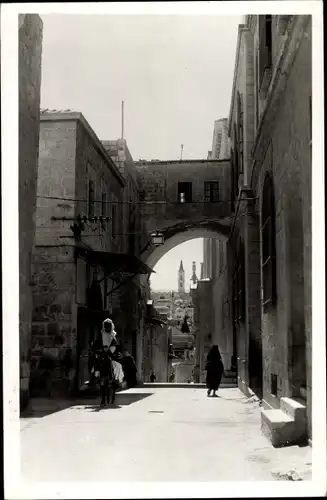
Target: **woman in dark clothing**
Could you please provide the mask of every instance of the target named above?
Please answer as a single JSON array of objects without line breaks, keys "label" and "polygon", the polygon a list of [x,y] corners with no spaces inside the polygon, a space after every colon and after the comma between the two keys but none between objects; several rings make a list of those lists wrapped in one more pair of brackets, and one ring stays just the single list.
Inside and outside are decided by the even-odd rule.
[{"label": "woman in dark clothing", "polygon": [[210,395],[213,391],[213,397],[217,397],[216,391],[218,390],[224,370],[224,368],[219,349],[217,345],[213,345],[207,356],[207,361],[206,368],[207,374],[206,378],[207,392],[208,398]]},{"label": "woman in dark clothing", "polygon": [[124,350],[123,355],[122,363],[124,374],[124,380],[126,383],[128,388],[131,388],[136,386],[137,382],[136,373],[137,375],[137,369],[134,358],[133,358],[127,350]]}]

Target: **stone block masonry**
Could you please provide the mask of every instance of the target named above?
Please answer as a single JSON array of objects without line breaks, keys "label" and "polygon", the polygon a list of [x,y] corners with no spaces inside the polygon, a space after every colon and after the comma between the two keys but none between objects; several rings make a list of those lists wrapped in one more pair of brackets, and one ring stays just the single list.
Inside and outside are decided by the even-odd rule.
[{"label": "stone block masonry", "polygon": [[31,260],[35,238],[35,221],[39,140],[40,100],[41,67],[43,23],[38,15],[25,14],[19,16],[19,272],[19,325],[20,347],[20,399],[21,411],[27,406],[29,397],[30,358],[31,344],[31,321],[32,301],[31,278]]}]

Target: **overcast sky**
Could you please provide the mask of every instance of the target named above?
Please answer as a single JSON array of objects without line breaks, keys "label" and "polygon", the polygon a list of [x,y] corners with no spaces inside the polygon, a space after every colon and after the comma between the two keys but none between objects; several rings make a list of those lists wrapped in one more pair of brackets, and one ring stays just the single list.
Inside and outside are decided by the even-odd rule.
[{"label": "overcast sky", "polygon": [[[125,102],[125,137],[133,158],[171,160],[178,159],[180,155],[180,145],[184,144],[183,157],[187,159],[206,158],[211,147],[214,121],[219,118],[228,117],[231,96],[238,26],[243,20],[243,16],[127,15],[87,15],[42,15],[44,25],[41,100],[41,107],[60,109],[72,109],[82,112],[100,139],[118,139],[121,135],[121,100]],[[190,241],[172,250],[163,257],[156,267],[157,274],[151,280],[154,289],[170,289],[177,287],[177,272],[182,254],[188,283],[192,260],[196,260],[198,269],[202,258],[202,243],[199,239]]]}]

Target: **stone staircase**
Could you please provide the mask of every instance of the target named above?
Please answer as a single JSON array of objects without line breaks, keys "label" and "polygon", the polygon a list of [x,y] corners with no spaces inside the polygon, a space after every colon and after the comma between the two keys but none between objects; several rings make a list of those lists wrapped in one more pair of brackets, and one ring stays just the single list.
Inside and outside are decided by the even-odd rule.
[{"label": "stone staircase", "polygon": [[306,412],[307,410],[305,400],[301,399],[292,399],[284,396],[280,401],[280,409],[261,409],[261,429],[263,434],[267,437],[274,447],[277,447],[294,444],[299,444],[306,441],[307,437],[307,419]]}]

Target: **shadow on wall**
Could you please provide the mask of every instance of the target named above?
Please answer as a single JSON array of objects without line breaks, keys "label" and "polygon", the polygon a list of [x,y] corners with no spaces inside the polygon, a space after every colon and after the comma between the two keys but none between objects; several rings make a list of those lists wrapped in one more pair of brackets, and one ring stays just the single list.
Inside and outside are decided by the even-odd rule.
[{"label": "shadow on wall", "polygon": [[[23,414],[21,418],[41,418],[66,409],[70,408],[81,411],[100,411],[100,390],[99,392],[99,396],[92,398],[92,405],[89,398],[78,398],[75,400],[67,400],[61,401],[37,399],[31,402],[31,407]],[[124,406],[127,406],[142,400],[154,394],[153,392],[145,393],[120,393],[118,392],[116,396],[116,404],[104,407],[103,409],[118,409]]]}]

